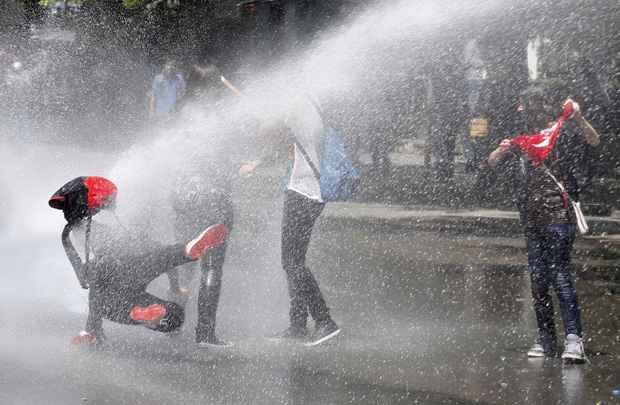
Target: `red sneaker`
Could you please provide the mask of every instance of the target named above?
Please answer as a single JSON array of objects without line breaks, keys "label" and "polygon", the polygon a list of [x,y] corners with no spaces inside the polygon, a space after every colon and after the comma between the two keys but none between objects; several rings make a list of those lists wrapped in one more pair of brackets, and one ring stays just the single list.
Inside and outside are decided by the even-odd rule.
[{"label": "red sneaker", "polygon": [[131,319],[138,322],[149,323],[158,323],[167,313],[166,309],[163,305],[159,304],[153,304],[146,307],[135,306],[131,310],[129,315]]},{"label": "red sneaker", "polygon": [[209,227],[193,240],[187,243],[185,250],[186,255],[193,260],[197,260],[204,255],[206,251],[221,245],[225,241],[229,231],[225,225],[221,224],[217,224]]}]

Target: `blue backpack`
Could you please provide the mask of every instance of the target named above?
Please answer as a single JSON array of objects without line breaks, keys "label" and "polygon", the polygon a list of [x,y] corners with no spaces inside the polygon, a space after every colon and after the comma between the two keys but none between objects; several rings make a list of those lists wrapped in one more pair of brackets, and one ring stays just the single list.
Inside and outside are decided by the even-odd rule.
[{"label": "blue backpack", "polygon": [[359,182],[360,176],[359,170],[355,167],[348,153],[344,139],[341,132],[328,125],[323,118],[323,115],[317,103],[310,99],[310,100],[321,116],[325,125],[325,130],[322,136],[321,142],[320,161],[320,173],[303,147],[299,142],[295,142],[300,152],[309,164],[315,176],[319,181],[322,199],[326,202],[344,200],[351,198],[356,189]]}]

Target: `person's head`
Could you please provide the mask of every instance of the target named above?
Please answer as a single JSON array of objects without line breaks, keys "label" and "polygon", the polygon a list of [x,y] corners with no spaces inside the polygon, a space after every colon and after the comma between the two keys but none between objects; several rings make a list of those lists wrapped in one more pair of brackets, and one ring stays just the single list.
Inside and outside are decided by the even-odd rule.
[{"label": "person's head", "polygon": [[554,80],[540,81],[528,87],[522,94],[523,110],[528,130],[533,131],[538,131],[547,127],[561,114],[563,102],[568,96],[561,82]]},{"label": "person's head", "polygon": [[51,208],[62,210],[68,223],[76,223],[105,209],[114,209],[118,190],[115,184],[106,178],[98,176],[80,176],[66,183],[50,197],[48,202]]},{"label": "person's head", "polygon": [[162,71],[162,73],[165,77],[170,78],[174,76],[176,72],[176,68],[174,62],[172,61],[166,61],[163,66]]}]

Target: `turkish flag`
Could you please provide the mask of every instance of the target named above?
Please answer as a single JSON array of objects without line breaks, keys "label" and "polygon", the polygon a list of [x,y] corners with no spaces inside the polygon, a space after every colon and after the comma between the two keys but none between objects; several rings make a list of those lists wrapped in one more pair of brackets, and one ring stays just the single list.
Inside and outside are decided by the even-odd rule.
[{"label": "turkish flag", "polygon": [[553,126],[535,134],[525,134],[517,136],[511,140],[511,145],[515,145],[521,149],[531,160],[535,165],[539,165],[543,163],[549,155],[557,141],[563,125],[572,115],[574,112],[579,110],[578,104],[570,100],[564,104],[563,113]]}]

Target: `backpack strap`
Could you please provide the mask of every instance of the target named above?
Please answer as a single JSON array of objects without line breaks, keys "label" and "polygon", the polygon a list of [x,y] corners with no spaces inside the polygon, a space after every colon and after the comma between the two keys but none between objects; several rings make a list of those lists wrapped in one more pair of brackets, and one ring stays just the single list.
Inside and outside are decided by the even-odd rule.
[{"label": "backpack strap", "polygon": [[320,172],[313,162],[305,149],[294,135],[293,136],[293,140],[296,146],[302,155],[309,165],[312,171],[314,176],[319,183],[320,185]]},{"label": "backpack strap", "polygon": [[[309,165],[316,179],[320,183],[320,172],[301,143],[292,131],[290,130],[293,141],[300,152]],[[321,109],[317,102],[310,96],[306,94],[306,97],[310,102],[316,110],[320,117],[323,124],[325,123]]]}]

